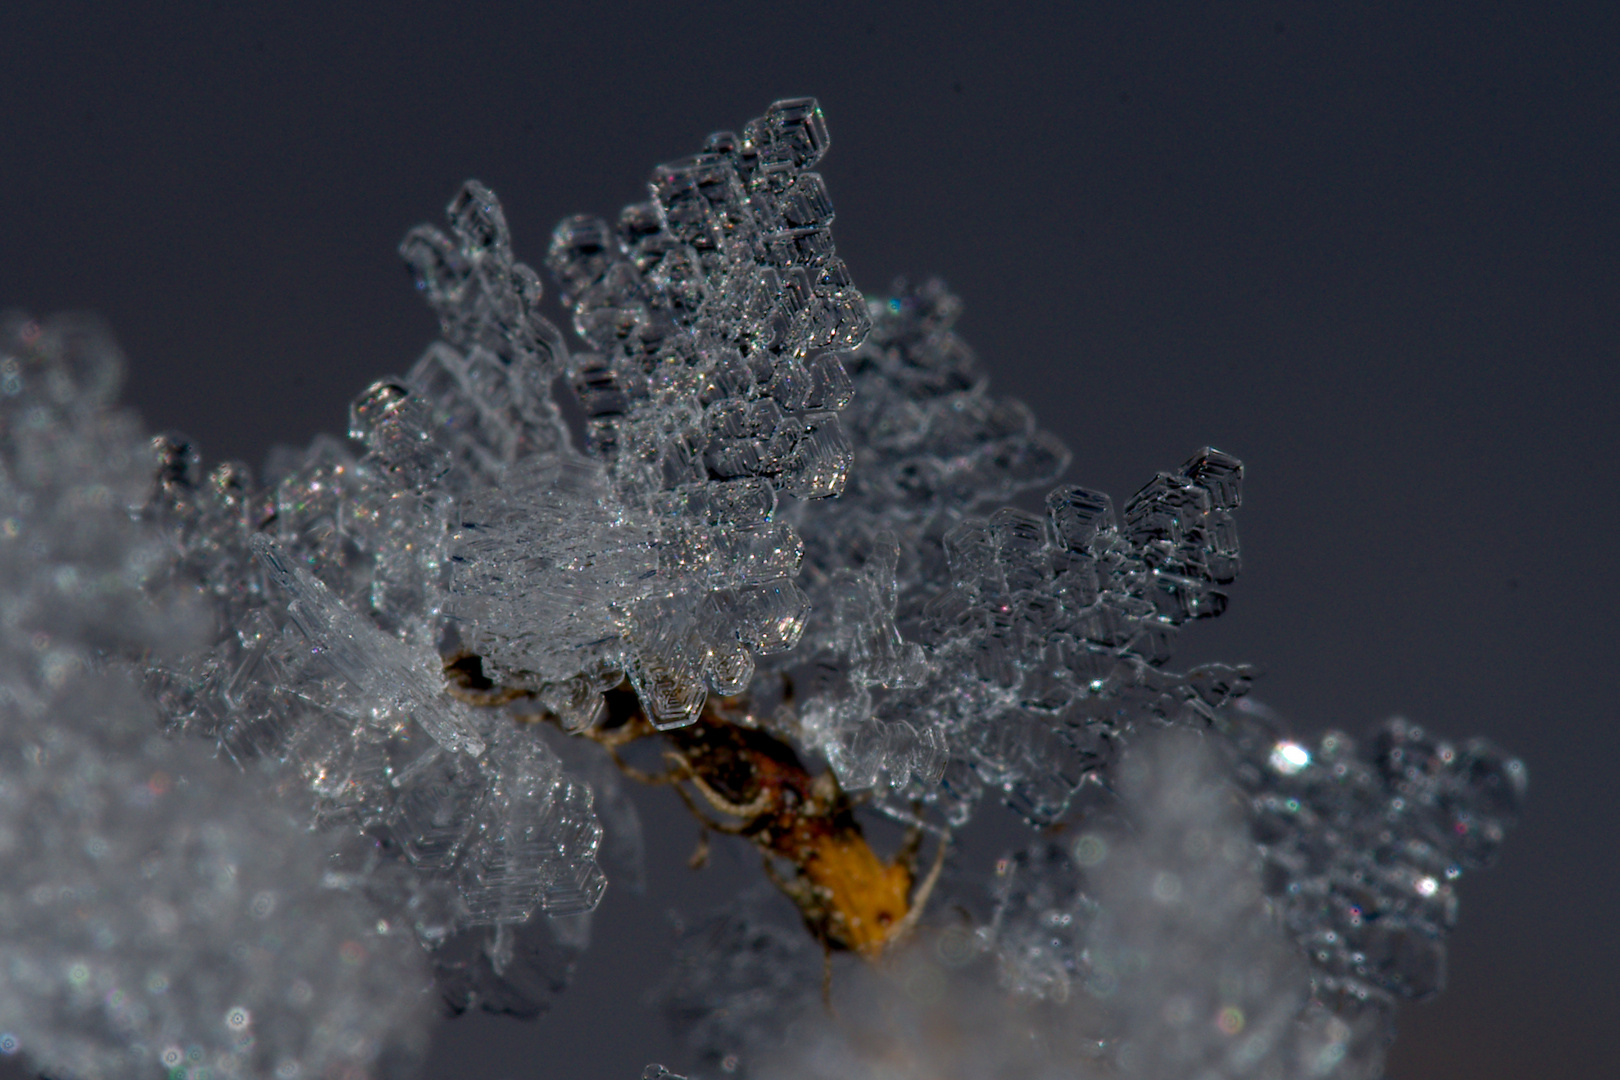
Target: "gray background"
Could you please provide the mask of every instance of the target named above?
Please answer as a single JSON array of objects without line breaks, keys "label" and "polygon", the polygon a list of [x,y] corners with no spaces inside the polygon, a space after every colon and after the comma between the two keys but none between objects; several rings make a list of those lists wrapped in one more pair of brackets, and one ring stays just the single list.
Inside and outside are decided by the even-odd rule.
[{"label": "gray background", "polygon": [[[859,284],[877,292],[897,273],[945,275],[968,305],[962,326],[1002,391],[1025,398],[1076,452],[1070,478],[1121,497],[1207,442],[1245,458],[1244,571],[1226,616],[1189,634],[1185,662],[1223,656],[1266,667],[1257,695],[1305,725],[1359,730],[1398,712],[1448,735],[1489,734],[1529,762],[1533,799],[1499,869],[1465,879],[1447,994],[1404,1013],[1390,1074],[1400,1080],[1620,1076],[1615,761],[1616,458],[1617,110],[1615,8],[1595,3],[932,5],[458,5],[399,2],[341,14],[317,5],[11,3],[0,8],[0,305],[102,312],[131,356],[130,396],[153,426],[184,428],[215,458],[261,460],[269,444],[341,429],[347,400],[374,376],[406,367],[435,332],[393,252],[406,227],[439,214],[461,179],[478,176],[503,196],[520,256],[539,263],[556,219],[638,200],[651,165],[693,152],[710,129],[738,126],[779,96],[817,94],[834,135],[823,169],[839,212],[834,235]],[[682,1061],[642,998],[668,955],[668,907],[695,913],[753,871],[749,856],[722,853],[705,876],[681,867],[694,833],[671,801],[644,799],[653,847],[649,897],[610,891],[576,988],[540,1023],[463,1018],[440,1033],[432,1076],[632,1078],[647,1060]]]}]

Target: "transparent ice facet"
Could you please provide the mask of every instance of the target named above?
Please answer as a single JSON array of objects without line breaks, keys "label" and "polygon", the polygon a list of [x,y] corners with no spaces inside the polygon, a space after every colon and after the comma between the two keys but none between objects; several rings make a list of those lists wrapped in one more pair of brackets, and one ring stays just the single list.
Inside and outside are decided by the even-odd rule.
[{"label": "transparent ice facet", "polygon": [[468,721],[448,705],[434,664],[413,656],[403,645],[352,614],[319,580],[290,562],[274,542],[262,534],[254,534],[249,543],[271,580],[291,598],[287,609],[315,655],[322,656],[333,669],[376,700],[380,710],[394,708],[416,722],[447,751],[477,756],[484,751],[484,743]]},{"label": "transparent ice facet", "polygon": [[557,681],[576,675],[601,659],[617,657],[633,606],[651,589],[658,566],[650,521],[630,514],[613,494],[600,467],[587,460],[564,456],[527,462],[501,485],[466,500],[451,538],[450,615],[460,623],[462,636],[487,662],[521,679]]}]

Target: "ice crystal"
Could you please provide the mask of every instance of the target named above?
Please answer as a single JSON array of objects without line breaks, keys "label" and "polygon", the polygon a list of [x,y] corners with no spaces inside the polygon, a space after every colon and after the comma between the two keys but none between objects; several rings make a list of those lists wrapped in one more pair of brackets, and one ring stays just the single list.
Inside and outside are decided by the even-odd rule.
[{"label": "ice crystal", "polygon": [[1068,452],[1038,428],[1022,403],[992,398],[968,348],[951,329],[960,305],[938,282],[872,303],[874,334],[855,354],[857,481],[831,508],[804,507],[799,527],[813,553],[806,584],[814,612],[802,647],[789,658],[801,692],[798,734],[828,758],[846,789],[882,787],[939,804],[952,824],[964,821],[983,786],[997,788],[1035,822],[1057,819],[1080,781],[1105,763],[1119,737],[1142,717],[1198,719],[1244,685],[1244,673],[1176,675],[1163,670],[1183,624],[1220,614],[1240,563],[1233,513],[1241,502],[1242,463],[1207,447],[1174,473],[1161,473],[1126,503],[1121,520],[1107,495],[1075,486],[1051,490],[1045,516],[1007,506],[980,517],[984,505],[1050,482],[1068,462]]},{"label": "ice crystal", "polygon": [[[855,850],[890,880],[918,881],[908,866],[876,862],[845,799],[851,791],[945,850],[988,793],[1056,834],[987,868],[952,860],[936,884],[955,901],[895,927],[890,968],[839,969],[836,1021],[819,1004],[823,960],[802,928],[775,925],[761,897],[746,897],[687,937],[662,999],[702,1068],[725,1075],[1378,1077],[1395,1001],[1439,990],[1459,874],[1490,862],[1524,795],[1524,767],[1480,740],[1453,745],[1397,720],[1360,746],[1339,732],[1306,741],[1245,697],[1254,674],[1244,666],[1170,667],[1180,632],[1223,611],[1238,573],[1243,464],[1207,446],[1124,501],[1058,481],[1070,454],[1020,403],[997,396],[954,326],[961,304],[936,280],[864,297],[833,250],[831,202],[815,166],[829,137],[815,101],[795,98],[651,176],[648,202],[558,225],[547,256],[579,347],[543,316],[540,274],[515,258],[500,201],[471,181],[449,203],[448,230],[418,226],[400,248],[442,331],[405,375],[380,378],[353,400],[347,436],[274,451],[260,485],[240,462],[211,468],[178,432],[149,437],[114,403],[121,365],[105,334],[86,322],[7,320],[0,343],[0,712],[0,1013],[35,1062],[64,1075],[126,1075],[157,1067],[279,1077],[385,1071],[415,1046],[427,972],[447,1006],[535,1015],[566,982],[608,879],[639,886],[640,834],[614,732],[740,724],[801,787],[740,774],[720,786],[771,800],[795,856],[823,871],[794,896],[811,931],[846,887],[827,867]],[[677,733],[665,735],[671,782],[699,783]],[[577,445],[553,393],[566,386],[586,418]],[[839,822],[790,817],[813,794]],[[711,787],[697,789],[719,811],[746,816]]]},{"label": "ice crystal", "polygon": [[129,662],[175,655],[206,640],[208,612],[167,577],[168,544],[160,532],[134,519],[152,484],[148,447],[133,416],[112,406],[122,361],[104,331],[82,320],[5,318],[0,334],[0,580],[4,581],[0,714],[0,1013],[13,1047],[55,1075],[91,1078],[207,1072],[224,1077],[325,1075],[351,1067],[368,1072],[417,1048],[431,982],[410,921],[427,913],[420,902],[377,903],[387,877],[332,876],[358,854],[343,836],[310,834],[258,771],[245,775],[214,760],[204,745],[162,739],[150,703],[130,677]]},{"label": "ice crystal", "polygon": [[1444,987],[1446,937],[1457,917],[1455,883],[1463,872],[1491,864],[1507,829],[1515,823],[1526,786],[1525,766],[1479,738],[1457,745],[1430,737],[1422,728],[1399,719],[1389,721],[1362,747],[1342,732],[1329,731],[1309,746],[1290,740],[1270,712],[1246,700],[1228,714],[1239,757],[1234,776],[1251,797],[1255,832],[1284,924],[1323,973],[1323,982],[1356,997],[1428,998]]}]

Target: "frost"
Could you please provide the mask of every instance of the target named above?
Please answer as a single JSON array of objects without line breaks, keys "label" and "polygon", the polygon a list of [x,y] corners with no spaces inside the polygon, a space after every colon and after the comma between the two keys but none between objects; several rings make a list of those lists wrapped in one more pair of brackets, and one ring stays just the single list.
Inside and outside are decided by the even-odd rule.
[{"label": "frost", "polygon": [[1221,614],[1240,565],[1234,514],[1241,501],[1242,463],[1207,447],[1174,472],[1160,473],[1116,513],[1110,496],[1074,486],[1051,490],[1045,516],[1005,507],[980,517],[982,505],[1051,481],[1067,463],[1069,453],[1019,403],[992,398],[968,348],[950,329],[961,306],[937,281],[872,304],[874,333],[855,355],[851,429],[861,447],[852,489],[831,508],[802,506],[798,526],[813,556],[806,578],[813,613],[800,649],[782,665],[801,688],[797,734],[828,758],[846,788],[894,790],[906,804],[919,798],[936,806],[953,826],[965,821],[983,788],[997,789],[1033,822],[1059,819],[1082,778],[1105,765],[1118,742],[1145,719],[1200,722],[1248,683],[1241,668],[1226,680],[1165,670],[1182,626]]},{"label": "frost", "polygon": [[[1123,500],[1059,480],[1071,456],[1022,403],[997,396],[955,326],[961,303],[937,280],[865,297],[834,252],[832,203],[815,165],[830,143],[817,103],[794,98],[650,176],[647,202],[558,225],[545,260],[573,327],[574,347],[541,312],[541,275],[514,256],[501,202],[474,180],[450,200],[447,230],[419,225],[399,248],[442,331],[404,375],[379,378],[353,400],[347,434],[273,452],[261,484],[241,462],[212,466],[176,431],[150,437],[115,402],[122,364],[104,331],[88,320],[5,318],[0,349],[0,1014],[29,1060],[61,1076],[394,1074],[419,1050],[425,1001],[534,1017],[565,986],[608,878],[640,889],[642,833],[624,785],[640,778],[674,787],[709,829],[755,838],[805,926],[779,926],[766,893],[746,895],[686,936],[661,1000],[704,1076],[1309,1077],[1377,1080],[1396,1003],[1440,990],[1460,875],[1493,860],[1526,790],[1523,764],[1480,740],[1453,744],[1399,719],[1359,743],[1338,731],[1307,740],[1247,697],[1255,672],[1244,666],[1172,667],[1180,635],[1224,611],[1239,573],[1243,463],[1208,446]],[[1044,836],[988,868],[948,854],[985,797],[1002,800]],[[909,830],[901,851],[885,862],[860,831],[878,813]],[[580,446],[564,424],[553,387],[567,386],[585,415]],[[657,776],[620,754],[637,739],[656,740]],[[834,965],[816,944],[860,953]]]},{"label": "frost", "polygon": [[328,885],[334,839],[310,834],[277,801],[269,785],[212,760],[201,746],[168,743],[153,735],[148,707],[125,681],[110,676],[50,700],[44,723],[26,724],[10,709],[0,743],[0,880],[0,1012],[28,1058],[59,1076],[120,1078],[190,1067],[224,1077],[326,1075],[347,1065],[371,1072],[420,1051],[433,992],[427,964],[408,923],[364,896]]},{"label": "frost", "polygon": [[445,701],[437,665],[418,662],[401,643],[354,615],[316,578],[287,561],[284,551],[262,534],[254,534],[248,543],[271,581],[287,595],[287,613],[308,644],[308,649],[372,701],[377,712],[397,711],[410,716],[443,748],[452,753],[464,752],[475,757],[483,753],[486,746],[463,717],[456,716]]},{"label": "frost", "polygon": [[1253,831],[1275,883],[1273,890],[1285,925],[1332,985],[1357,998],[1428,998],[1444,988],[1445,938],[1458,916],[1455,883],[1464,872],[1492,864],[1508,827],[1515,824],[1527,784],[1525,766],[1479,738],[1457,745],[1431,737],[1421,728],[1396,718],[1361,746],[1341,732],[1326,732],[1310,750],[1279,735],[1279,721],[1261,706],[1245,701],[1230,711],[1230,729],[1242,754],[1234,774],[1249,794],[1255,817]]},{"label": "frost", "polygon": [[344,838],[312,834],[292,815],[268,778],[221,765],[202,744],[162,739],[149,701],[130,678],[125,660],[167,654],[201,643],[208,613],[165,581],[161,534],[130,519],[151,485],[148,449],[132,416],[110,407],[121,361],[107,336],[92,324],[64,318],[43,324],[8,316],[0,330],[0,364],[8,381],[0,405],[0,579],[6,583],[0,656],[0,1006],[11,1047],[54,1075],[90,1078],[206,1072],[221,1077],[320,1076],[350,1068],[369,1076],[403,1063],[418,1051],[432,983],[407,912],[376,904],[371,892],[384,882],[331,879],[348,852]]}]

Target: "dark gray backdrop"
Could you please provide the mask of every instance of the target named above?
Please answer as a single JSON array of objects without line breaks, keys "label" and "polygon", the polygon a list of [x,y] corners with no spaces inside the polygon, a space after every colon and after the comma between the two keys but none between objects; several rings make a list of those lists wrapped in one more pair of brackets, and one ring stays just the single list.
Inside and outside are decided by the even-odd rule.
[{"label": "dark gray backdrop", "polygon": [[[1189,634],[1192,657],[1254,660],[1270,672],[1256,693],[1303,724],[1359,730],[1397,712],[1451,735],[1487,734],[1525,756],[1533,783],[1529,814],[1497,870],[1466,879],[1447,995],[1406,1011],[1390,1074],[1399,1079],[1620,1075],[1615,761],[1616,458],[1617,110],[1615,9],[1601,4],[924,4],[381,4],[335,14],[322,5],[13,3],[0,10],[0,305],[102,312],[132,357],[129,395],[153,426],[186,429],[210,456],[261,460],[269,444],[341,429],[347,400],[376,375],[405,368],[435,332],[393,252],[408,225],[435,219],[461,179],[477,175],[503,196],[520,256],[539,263],[556,219],[640,199],[650,165],[694,151],[708,130],[739,125],[781,95],[819,95],[834,138],[823,168],[836,204],[838,248],[868,292],[901,273],[945,275],[967,303],[963,327],[1003,391],[1025,398],[1076,452],[1070,478],[1120,497],[1207,442],[1246,459],[1245,568],[1226,617]],[[668,953],[667,907],[696,912],[750,861],[729,855],[697,882],[680,866],[693,833],[669,803],[650,798],[654,891],[644,901],[610,890],[578,984],[558,1012],[534,1025],[468,1018],[443,1029],[432,1076],[632,1078],[647,1060],[682,1061],[642,998]]]}]

